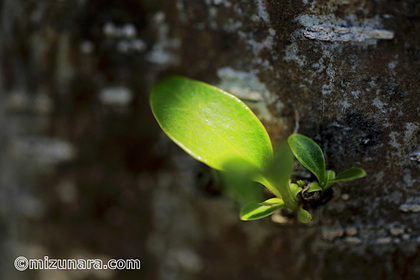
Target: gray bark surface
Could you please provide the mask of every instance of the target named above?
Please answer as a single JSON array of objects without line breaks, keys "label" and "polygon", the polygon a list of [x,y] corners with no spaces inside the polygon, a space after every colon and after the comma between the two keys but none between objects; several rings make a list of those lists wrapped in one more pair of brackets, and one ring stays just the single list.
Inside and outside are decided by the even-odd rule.
[{"label": "gray bark surface", "polygon": [[[340,1],[278,1],[160,0],[92,1],[2,0],[0,13],[0,248],[3,257],[0,263],[0,279],[355,279],[420,279],[420,97],[420,3],[414,0]],[[240,222],[236,205],[219,193],[209,169],[191,158],[171,142],[159,128],[150,111],[147,97],[151,85],[168,74],[183,75],[221,87],[246,101],[262,121],[274,143],[296,131],[314,139],[325,152],[328,168],[339,172],[354,166],[365,168],[368,176],[360,180],[334,185],[331,201],[311,210],[314,220],[308,225],[298,223],[296,218],[286,213],[255,222]],[[140,271],[95,271],[45,270],[18,272],[13,267],[14,258],[21,255],[30,258],[130,258],[141,258],[142,266]],[[295,176],[309,176],[303,170],[297,169]]]}]

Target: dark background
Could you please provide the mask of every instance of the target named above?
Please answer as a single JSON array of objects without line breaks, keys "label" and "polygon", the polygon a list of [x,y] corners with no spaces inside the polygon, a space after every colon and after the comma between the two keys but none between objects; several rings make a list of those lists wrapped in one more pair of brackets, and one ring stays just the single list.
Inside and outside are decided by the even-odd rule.
[{"label": "dark background", "polygon": [[[364,279],[420,279],[420,199],[418,190],[420,185],[420,100],[420,3],[414,0],[304,1],[135,0],[117,1],[93,0],[1,0],[0,20],[0,253],[0,279]],[[188,156],[164,135],[153,118],[148,103],[148,92],[153,83],[168,74],[179,74],[214,84],[245,98],[264,124],[274,142],[291,134],[299,124],[299,132],[315,139],[325,151],[328,168],[340,171],[358,165],[369,173],[365,179],[336,185],[331,202],[310,211],[315,219],[308,225],[299,224],[293,216],[277,216],[254,222],[240,222],[236,205],[221,195],[209,169]],[[14,259],[21,255],[31,258],[115,258],[139,258],[142,263],[141,270],[103,271],[45,270],[18,272],[13,267]],[[307,176],[297,169],[296,176]]]}]

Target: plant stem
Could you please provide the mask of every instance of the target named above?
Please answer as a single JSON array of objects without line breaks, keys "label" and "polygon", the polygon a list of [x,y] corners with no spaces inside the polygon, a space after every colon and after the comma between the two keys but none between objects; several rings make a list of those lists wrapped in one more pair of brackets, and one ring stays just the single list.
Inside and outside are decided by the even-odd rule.
[{"label": "plant stem", "polygon": [[278,186],[278,188],[273,185],[267,178],[261,175],[260,174],[255,180],[263,185],[279,198],[282,198],[288,208],[292,210],[297,210],[299,206],[299,202],[295,199],[292,193],[288,184],[288,183],[283,186]]}]

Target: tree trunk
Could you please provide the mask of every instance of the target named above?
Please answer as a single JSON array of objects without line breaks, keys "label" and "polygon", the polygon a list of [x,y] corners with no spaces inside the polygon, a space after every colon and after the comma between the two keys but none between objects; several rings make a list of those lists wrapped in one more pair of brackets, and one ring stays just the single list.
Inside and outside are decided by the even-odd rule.
[{"label": "tree trunk", "polygon": [[[0,75],[0,211],[3,215],[0,226],[2,259],[0,263],[0,279],[176,279],[419,279],[420,151],[420,6],[418,1],[345,1],[280,1],[160,0],[92,1],[3,0],[1,4]],[[167,74],[183,75],[221,87],[246,101],[265,125],[274,143],[296,131],[314,139],[324,149],[328,168],[339,172],[354,166],[365,168],[368,176],[360,180],[334,185],[331,201],[310,211],[315,219],[308,225],[300,224],[295,217],[284,213],[256,222],[240,222],[238,208],[216,188],[210,169],[195,161],[177,147],[162,133],[149,110],[148,93],[151,85]],[[76,276],[71,270],[30,270],[20,273],[11,266],[17,256],[40,259],[47,255],[52,258],[139,258],[143,264],[140,271],[84,271]],[[295,176],[309,176],[298,167]]]}]

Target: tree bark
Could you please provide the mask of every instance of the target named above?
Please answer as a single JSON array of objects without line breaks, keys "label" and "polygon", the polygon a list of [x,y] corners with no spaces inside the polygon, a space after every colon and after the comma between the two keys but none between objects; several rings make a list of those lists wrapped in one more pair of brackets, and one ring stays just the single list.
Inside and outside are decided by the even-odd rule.
[{"label": "tree bark", "polygon": [[[5,256],[0,262],[1,279],[70,279],[72,271],[17,271],[10,266],[18,255],[41,259],[46,255],[57,258],[95,257],[108,258],[141,258],[141,271],[94,271],[81,277],[103,277],[110,279],[419,279],[420,147],[420,36],[420,6],[416,0],[341,1],[264,1],[175,0],[77,1],[3,0],[1,4],[0,75],[0,174],[1,250]],[[238,208],[217,190],[209,169],[192,159],[177,147],[160,131],[149,109],[148,94],[151,85],[168,74],[183,75],[221,87],[246,101],[265,125],[274,143],[295,132],[314,138],[325,153],[328,168],[339,172],[354,166],[365,168],[368,176],[360,180],[334,185],[331,201],[310,211],[315,219],[308,225],[299,224],[295,217],[282,213],[261,221],[241,222],[238,217]],[[311,176],[297,166],[295,177]]]}]

